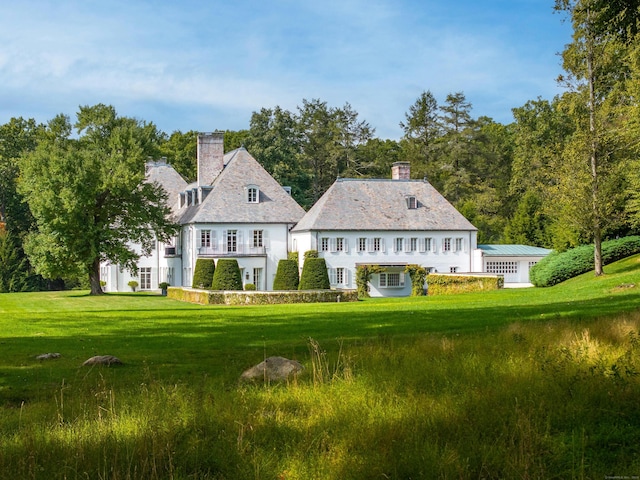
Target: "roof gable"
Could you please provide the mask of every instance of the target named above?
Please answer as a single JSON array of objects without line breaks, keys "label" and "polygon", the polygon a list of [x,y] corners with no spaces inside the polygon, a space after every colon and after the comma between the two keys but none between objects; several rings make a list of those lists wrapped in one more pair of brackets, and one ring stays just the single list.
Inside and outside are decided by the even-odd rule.
[{"label": "roof gable", "polygon": [[[478,230],[449,203],[429,182],[422,180],[394,180],[372,179],[367,180],[347,179],[338,179],[325,193],[296,226],[292,231],[327,230],[358,230],[362,231],[393,230],[419,231],[426,230]],[[417,203],[416,208],[409,208],[407,201],[408,197],[415,197]]]},{"label": "roof gable", "polygon": [[[183,224],[190,223],[286,223],[295,224],[304,214],[304,210],[297,203],[269,173],[243,147],[226,154],[224,160],[225,167],[212,183],[210,191],[201,203],[184,209],[179,221]],[[259,202],[247,202],[247,189],[250,185],[259,188]]]}]

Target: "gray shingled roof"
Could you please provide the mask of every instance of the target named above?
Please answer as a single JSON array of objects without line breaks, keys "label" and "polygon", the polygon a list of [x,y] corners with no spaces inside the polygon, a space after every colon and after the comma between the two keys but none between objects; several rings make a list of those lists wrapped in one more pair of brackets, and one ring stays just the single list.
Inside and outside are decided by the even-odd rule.
[{"label": "gray shingled roof", "polygon": [[151,183],[155,182],[161,185],[168,194],[168,203],[174,214],[177,213],[178,205],[178,195],[187,188],[187,183],[175,169],[164,161],[152,162],[147,163],[147,171],[146,180]]},{"label": "gray shingled roof", "polygon": [[[226,154],[224,159],[225,167],[212,184],[212,189],[201,204],[181,209],[180,224],[193,223],[289,223],[293,224],[300,220],[305,212],[290,195],[286,193],[282,187],[243,147]],[[259,203],[247,203],[246,198],[246,189],[247,185],[255,185],[259,187],[260,194]]]},{"label": "gray shingled roof", "polygon": [[[367,180],[349,179],[338,179],[308,212],[292,231],[327,230],[353,230],[357,231],[374,230],[405,230],[409,231],[430,230],[478,230],[461,214],[427,181],[417,180],[393,180],[371,179]],[[408,209],[407,199],[410,195],[417,198],[418,208]]]}]

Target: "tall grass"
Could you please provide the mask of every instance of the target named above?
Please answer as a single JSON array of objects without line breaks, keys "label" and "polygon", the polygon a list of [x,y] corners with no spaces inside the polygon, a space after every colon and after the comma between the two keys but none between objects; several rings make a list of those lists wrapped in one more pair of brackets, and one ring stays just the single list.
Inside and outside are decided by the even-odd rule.
[{"label": "tall grass", "polygon": [[[610,476],[635,476],[640,472],[640,321],[638,282],[638,261],[630,259],[603,279],[583,278],[546,290],[543,297],[537,291],[503,292],[438,299],[368,301],[355,305],[243,308],[186,306],[158,297],[129,296],[105,298],[32,295],[33,307],[11,295],[0,297],[3,357],[0,361],[0,478],[31,479],[166,479],[553,478],[600,479]],[[237,383],[243,369],[273,353],[293,357],[305,364],[305,373],[290,383],[249,385]],[[94,353],[115,353],[125,361],[124,367],[82,369],[80,361]],[[54,349],[64,356],[52,362],[36,362],[32,355]]]}]

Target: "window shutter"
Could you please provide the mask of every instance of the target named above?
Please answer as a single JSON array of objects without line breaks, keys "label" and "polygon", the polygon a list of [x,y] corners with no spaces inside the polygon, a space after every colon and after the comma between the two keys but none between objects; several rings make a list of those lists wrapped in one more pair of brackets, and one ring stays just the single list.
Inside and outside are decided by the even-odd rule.
[{"label": "window shutter", "polygon": [[343,237],[343,249],[345,253],[348,253],[349,251],[349,238],[345,237],[344,239]]},{"label": "window shutter", "polygon": [[228,232],[227,230],[223,230],[222,245],[223,246],[222,250],[224,253],[228,253]]},{"label": "window shutter", "polygon": [[350,285],[350,269],[346,268],[344,270],[344,285],[346,286]]},{"label": "window shutter", "polygon": [[426,238],[419,238],[418,242],[419,246],[418,247],[420,252],[422,253],[426,252]]},{"label": "window shutter", "polygon": [[211,233],[211,245],[214,251],[217,250],[217,243],[216,230],[212,230]]},{"label": "window shutter", "polygon": [[367,246],[367,250],[368,252],[372,252],[373,250],[373,239],[371,238],[367,238],[366,241]]},{"label": "window shutter", "polygon": [[262,240],[263,238],[263,245],[265,248],[269,248],[270,246],[269,241],[268,230],[264,229],[262,235],[263,235]]},{"label": "window shutter", "polygon": [[337,276],[335,268],[329,268],[328,271],[329,278],[330,280],[330,284],[335,285]]},{"label": "window shutter", "polygon": [[243,233],[241,230],[237,230],[236,237],[237,252],[239,253],[243,253],[244,251],[243,237]]},{"label": "window shutter", "polygon": [[452,238],[451,241],[451,250],[452,252],[456,252],[457,250],[457,240],[456,238]]},{"label": "window shutter", "polygon": [[434,238],[432,238],[431,245],[432,243],[431,248],[433,253],[437,253],[437,240]]},{"label": "window shutter", "polygon": [[336,252],[337,250],[337,239],[335,238],[330,238],[329,241],[329,248],[331,252]]},{"label": "window shutter", "polygon": [[380,273],[379,276],[379,287],[383,287],[382,288],[386,287],[386,274],[384,273]]},{"label": "window shutter", "polygon": [[382,252],[386,252],[385,238],[381,238],[380,241],[380,249]]},{"label": "window shutter", "polygon": [[399,285],[402,287],[406,286],[405,285],[405,280],[406,274],[403,272],[402,271],[399,275]]}]

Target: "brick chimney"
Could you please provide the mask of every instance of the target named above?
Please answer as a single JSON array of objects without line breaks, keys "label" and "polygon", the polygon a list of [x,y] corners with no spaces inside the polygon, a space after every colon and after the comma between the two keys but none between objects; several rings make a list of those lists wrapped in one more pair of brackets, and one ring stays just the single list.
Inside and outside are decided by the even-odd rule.
[{"label": "brick chimney", "polygon": [[396,162],[392,164],[392,169],[391,171],[393,180],[410,180],[410,162],[404,161],[399,161],[401,162]]},{"label": "brick chimney", "polygon": [[210,185],[224,168],[224,132],[217,131],[212,133],[199,133],[197,139],[197,182],[198,186],[206,186]]}]

